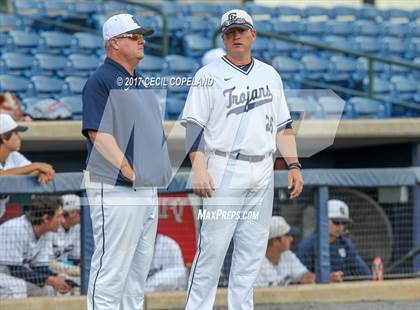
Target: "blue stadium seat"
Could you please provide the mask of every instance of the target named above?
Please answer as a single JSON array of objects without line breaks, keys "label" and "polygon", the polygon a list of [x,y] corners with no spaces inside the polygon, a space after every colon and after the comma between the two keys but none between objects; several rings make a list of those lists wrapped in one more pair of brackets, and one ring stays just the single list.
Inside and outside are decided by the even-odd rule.
[{"label": "blue stadium seat", "polygon": [[358,36],[353,39],[355,49],[358,51],[367,53],[372,54],[377,54],[380,52],[381,46],[381,42],[380,38],[369,37],[365,36]]},{"label": "blue stadium seat", "polygon": [[412,59],[420,55],[420,37],[414,37],[409,40],[409,47],[406,54],[405,55],[406,58],[411,59]]},{"label": "blue stadium seat", "polygon": [[292,119],[296,120],[303,119],[313,119],[322,118],[322,111],[320,105],[318,105],[316,101],[310,98],[306,97],[290,97],[288,96],[286,101],[291,115]]},{"label": "blue stadium seat", "polygon": [[419,38],[420,36],[420,23],[417,23],[413,22],[409,24],[410,31],[409,29],[409,35],[413,38]]},{"label": "blue stadium seat", "polygon": [[86,84],[87,78],[80,77],[74,76],[69,76],[64,79],[66,83],[65,88],[66,86],[66,90],[69,95],[81,95],[83,91],[83,89],[85,85]]},{"label": "blue stadium seat", "polygon": [[146,76],[160,76],[162,75],[165,61],[163,58],[156,56],[151,55],[147,55],[137,66],[137,70],[138,69],[140,74]]},{"label": "blue stadium seat", "polygon": [[391,82],[393,86],[392,92],[394,97],[400,100],[407,101],[408,101],[412,100],[415,95],[417,91],[417,82],[404,76],[395,76],[391,78]]},{"label": "blue stadium seat", "polygon": [[71,52],[76,53],[91,54],[98,53],[98,51],[102,51],[104,44],[104,42],[101,36],[85,32],[78,32],[73,35],[72,45],[71,50]]},{"label": "blue stadium seat", "polygon": [[330,18],[336,19],[342,17],[350,17],[350,16],[354,18],[357,14],[357,10],[356,9],[352,7],[342,6],[335,6],[330,9],[330,13],[329,14]]},{"label": "blue stadium seat", "polygon": [[198,2],[200,3],[188,3],[186,13],[191,16],[200,16],[205,17],[218,16],[219,9],[217,5],[216,4],[208,3],[202,3]]},{"label": "blue stadium seat", "polygon": [[415,9],[411,11],[411,17],[410,15],[411,21],[416,22],[419,18],[420,20],[420,7],[419,9]]},{"label": "blue stadium seat", "polygon": [[33,94],[30,81],[28,79],[11,75],[0,75],[0,93],[2,92],[9,91],[14,93],[21,99],[32,94]]},{"label": "blue stadium seat", "polygon": [[34,76],[30,79],[33,84],[35,93],[38,97],[50,98],[52,97],[56,99],[63,94],[65,84],[63,80],[52,77],[46,76],[42,76]]},{"label": "blue stadium seat", "polygon": [[116,14],[125,13],[130,13],[130,9],[131,7],[125,3],[120,2],[116,1],[107,1],[102,3],[102,10],[105,15],[111,16]]},{"label": "blue stadium seat", "polygon": [[255,18],[256,16],[257,18],[261,15],[271,18],[271,17],[273,13],[273,9],[274,8],[256,4],[252,2],[247,2],[244,7],[244,10],[248,12],[251,16]]},{"label": "blue stadium seat", "polygon": [[[298,50],[293,56],[296,58],[298,58],[302,57],[307,54],[317,53],[316,49],[313,47],[312,47],[305,45],[299,45]],[[319,43],[320,41],[319,37],[318,36],[300,35],[296,37],[298,39],[305,42],[314,43]]]},{"label": "blue stadium seat", "polygon": [[353,22],[348,21],[330,20],[326,22],[326,31],[329,35],[340,36],[351,36],[353,32]]},{"label": "blue stadium seat", "polygon": [[56,31],[45,31],[40,33],[40,38],[41,38],[37,52],[44,53],[59,55],[63,55],[67,54],[72,42],[72,36],[68,34],[62,32]]},{"label": "blue stadium seat", "polygon": [[358,20],[353,23],[353,32],[355,36],[370,36],[375,37],[381,34],[381,28],[380,24],[373,21],[365,20]]},{"label": "blue stadium seat", "polygon": [[170,2],[164,1],[166,2],[160,2],[158,5],[159,8],[168,16],[174,16],[181,17],[183,16],[185,11],[186,11],[186,6],[182,4],[175,2]]},{"label": "blue stadium seat", "polygon": [[254,20],[254,25],[255,29],[259,32],[268,32],[268,33],[272,31],[272,25],[269,21],[265,20],[256,20],[255,22]]},{"label": "blue stadium seat", "polygon": [[102,26],[104,23],[109,17],[108,15],[102,14],[92,14],[88,22],[89,24],[90,25],[98,31],[102,31]]},{"label": "blue stadium seat", "polygon": [[357,70],[357,61],[353,58],[339,55],[335,55],[330,58],[328,73],[324,75],[324,80],[327,82],[342,82],[344,81],[347,86],[352,87],[353,85],[352,81],[353,77]]},{"label": "blue stadium seat", "polygon": [[147,16],[143,16],[139,17],[140,22],[142,27],[148,28],[152,28],[155,32],[148,38],[151,38],[155,36],[161,36],[163,32],[163,22],[161,17],[157,15],[151,15]]},{"label": "blue stadium seat", "polygon": [[39,101],[43,99],[44,98],[32,97],[26,97],[22,99],[22,102],[24,110],[27,111],[27,109],[35,104]]},{"label": "blue stadium seat", "polygon": [[236,9],[241,6],[237,4],[239,3],[229,2],[221,2],[217,4],[218,8],[218,15],[220,18],[223,14],[232,9]]},{"label": "blue stadium seat", "polygon": [[[361,80],[368,75],[368,61],[367,59],[363,57],[359,57],[357,60],[357,73],[355,74],[355,78],[357,75],[357,79]],[[373,70],[374,74],[378,76],[382,76],[385,73],[386,67],[383,62],[374,62],[373,65]]]},{"label": "blue stadium seat", "polygon": [[336,96],[331,96],[325,95],[327,96],[322,96],[317,99],[318,104],[321,106],[322,112],[322,118],[327,119],[331,119],[350,118],[351,116],[349,112],[348,111],[349,108],[342,99]]},{"label": "blue stadium seat", "polygon": [[72,111],[72,118],[75,120],[81,120],[83,111],[82,106],[82,96],[80,95],[77,95],[73,96],[66,96],[59,98],[59,102],[60,102],[70,107]]},{"label": "blue stadium seat", "polygon": [[304,16],[303,14],[304,14],[303,10],[300,9],[295,7],[287,6],[277,6],[275,10],[276,10],[276,13],[277,17],[281,18],[282,17],[298,17],[300,18]]},{"label": "blue stadium seat", "polygon": [[[390,96],[391,94],[392,89],[392,85],[388,80],[382,79],[378,77],[374,77],[373,80],[373,94],[377,95],[386,96]],[[363,79],[363,86],[366,93],[368,90],[368,79],[367,77]]]},{"label": "blue stadium seat", "polygon": [[277,34],[287,35],[289,36],[294,35],[299,33],[301,28],[300,22],[296,21],[290,21],[278,19],[271,21],[273,32]]},{"label": "blue stadium seat", "polygon": [[72,12],[70,3],[67,1],[58,1],[54,0],[56,1],[43,1],[42,6],[43,4],[44,15],[50,18],[64,19],[70,17],[74,14]]},{"label": "blue stadium seat", "polygon": [[[413,75],[415,79],[419,79],[420,81],[420,70],[414,70]],[[420,66],[420,56],[416,57],[413,61],[413,64],[415,64],[419,66]],[[420,83],[419,84],[420,86]]]},{"label": "blue stadium seat", "polygon": [[[352,43],[349,39],[344,37],[338,36],[325,36],[323,40],[327,45],[334,48],[338,48],[348,50],[354,50]],[[335,54],[337,53],[329,52],[321,52],[324,53],[331,54],[331,53]]]},{"label": "blue stadium seat", "polygon": [[93,1],[89,1],[83,0],[85,1],[72,3],[71,9],[73,10],[75,17],[76,15],[79,19],[80,18],[88,19],[91,15],[96,13],[98,8],[97,6],[98,6],[97,2]]},{"label": "blue stadium seat", "polygon": [[12,2],[13,6],[13,10],[16,15],[20,15],[36,17],[42,17],[44,14],[42,3],[32,0],[13,0]]},{"label": "blue stadium seat", "polygon": [[0,32],[0,48],[5,49],[6,46],[8,42],[8,35],[5,33]]},{"label": "blue stadium seat", "polygon": [[271,39],[270,42],[269,47],[269,51],[271,58],[273,58],[277,56],[292,56],[292,54],[296,49],[296,45],[286,42],[273,39]]},{"label": "blue stadium seat", "polygon": [[[186,84],[177,83],[177,78],[183,78],[180,76],[181,77],[173,76],[167,76],[165,81],[169,81],[168,84],[169,82],[167,89],[167,98],[174,98],[179,99],[185,101],[187,97],[189,90],[190,87]],[[175,84],[170,83],[170,81],[175,81]]]},{"label": "blue stadium seat", "polygon": [[212,34],[209,33],[209,29],[207,20],[206,19],[195,16],[189,16],[184,18],[184,34],[188,34],[191,33],[204,35],[210,37]]},{"label": "blue stadium seat", "polygon": [[326,33],[327,25],[325,21],[312,21],[306,20],[302,22],[303,33],[306,35],[317,35],[322,36]]},{"label": "blue stadium seat", "polygon": [[36,62],[37,60],[34,70],[38,75],[53,76],[57,76],[62,77],[67,74],[68,61],[66,57],[46,54],[38,54],[35,56]]},{"label": "blue stadium seat", "polygon": [[387,23],[383,23],[383,32],[384,36],[389,36],[402,38],[406,36],[409,32],[410,28],[409,24],[403,23],[397,23],[385,22]]},{"label": "blue stadium seat", "polygon": [[22,28],[22,24],[20,20],[17,16],[0,13],[0,32],[6,32],[14,30],[17,30]]},{"label": "blue stadium seat", "polygon": [[397,8],[391,8],[383,11],[383,15],[384,19],[388,20],[395,19],[400,19],[398,20],[404,19],[407,21],[409,21],[411,17],[411,12],[409,11]]},{"label": "blue stadium seat", "polygon": [[258,37],[254,43],[252,47],[252,52],[255,57],[263,61],[267,62],[271,61],[269,51],[270,39],[268,38],[262,37]]},{"label": "blue stadium seat", "polygon": [[300,69],[301,67],[300,62],[292,58],[282,56],[278,56],[273,59],[272,65],[281,76],[283,79],[288,80],[296,80],[296,78],[300,73]]},{"label": "blue stadium seat", "polygon": [[348,102],[350,104],[353,118],[383,118],[390,116],[389,106],[388,108],[386,104],[379,101],[363,97],[351,97]]},{"label": "blue stadium seat", "polygon": [[329,10],[327,8],[319,6],[306,6],[303,10],[303,16],[307,18],[315,17],[319,18],[320,17],[324,17],[328,19],[329,14]]},{"label": "blue stadium seat", "polygon": [[382,40],[382,53],[384,56],[391,57],[395,57],[404,58],[405,54],[408,49],[408,44],[405,40],[393,37],[384,37]]},{"label": "blue stadium seat", "polygon": [[205,52],[206,52],[212,48],[212,43],[211,39],[198,34],[189,34],[184,37],[183,43],[184,51],[185,56],[194,58],[198,60],[199,61]]},{"label": "blue stadium seat", "polygon": [[0,74],[9,74],[17,76],[23,76],[28,77],[33,74],[32,70],[35,60],[33,56],[31,55],[9,52],[11,53],[3,53],[0,58]]},{"label": "blue stadium seat", "polygon": [[383,16],[383,12],[373,6],[369,5],[364,5],[357,10],[357,17],[358,19],[373,20],[381,19]]},{"label": "blue stadium seat", "polygon": [[9,36],[8,43],[6,49],[9,51],[17,51],[28,54],[30,53],[34,54],[37,48],[40,41],[39,35],[33,32],[29,32],[18,30],[9,32]]},{"label": "blue stadium seat", "polygon": [[80,76],[88,76],[96,70],[99,65],[100,65],[101,61],[98,57],[91,55],[92,56],[80,54],[72,54],[70,55],[69,56],[70,64],[68,64],[69,70],[69,75]]},{"label": "blue stadium seat", "polygon": [[167,97],[166,102],[166,117],[164,117],[168,120],[177,120],[184,107],[185,103],[185,100],[177,98],[173,98]]},{"label": "blue stadium seat", "polygon": [[315,55],[305,55],[307,56],[303,56],[301,60],[302,66],[301,74],[303,79],[315,80],[319,80],[323,78],[323,76],[327,73],[328,69],[329,62],[326,60],[319,57]]},{"label": "blue stadium seat", "polygon": [[195,59],[178,55],[169,55],[165,57],[165,70],[167,74],[172,75],[182,75],[193,76],[198,69],[199,69],[199,65]]}]

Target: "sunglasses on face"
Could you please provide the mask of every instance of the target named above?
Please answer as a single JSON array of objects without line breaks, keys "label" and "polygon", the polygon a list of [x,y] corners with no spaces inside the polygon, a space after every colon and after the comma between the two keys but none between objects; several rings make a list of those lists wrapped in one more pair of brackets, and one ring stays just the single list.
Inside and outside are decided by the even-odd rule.
[{"label": "sunglasses on face", "polygon": [[348,222],[337,220],[331,220],[333,224],[338,226],[339,225],[346,225],[347,223]]},{"label": "sunglasses on face", "polygon": [[143,35],[141,34],[137,34],[138,33],[134,34],[126,34],[120,35],[114,38],[118,39],[127,38],[133,41],[138,41],[142,39],[143,39]]}]

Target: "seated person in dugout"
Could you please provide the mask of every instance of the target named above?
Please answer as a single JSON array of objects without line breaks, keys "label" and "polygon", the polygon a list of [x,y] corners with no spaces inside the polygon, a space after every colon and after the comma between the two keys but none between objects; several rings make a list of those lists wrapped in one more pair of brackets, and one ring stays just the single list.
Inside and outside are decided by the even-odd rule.
[{"label": "seated person in dugout", "polygon": [[[344,234],[346,225],[350,223],[349,210],[347,204],[340,200],[329,200],[328,205],[329,246],[330,252],[330,267],[331,271],[330,278],[330,282],[342,282],[346,277],[353,276],[362,276],[366,278],[371,278],[371,273],[369,268],[365,262],[358,253],[357,249],[351,240],[343,235]],[[316,236],[314,232],[300,242],[297,252],[298,257],[307,268],[314,273],[316,262],[316,256],[315,252]]]},{"label": "seated person in dugout", "polygon": [[273,216],[270,224],[268,244],[264,260],[263,260],[259,274],[255,283],[255,287],[286,286],[291,283],[309,284],[315,282],[315,274],[309,271],[300,261],[297,257],[290,249],[293,238],[291,234],[291,228],[282,216]]},{"label": "seated person in dugout", "polygon": [[155,242],[154,253],[152,262],[146,282],[145,291],[174,291],[185,290],[187,285],[187,270],[184,263],[181,249],[176,241],[169,237],[161,234],[157,234]]},{"label": "seated person in dugout", "polygon": [[76,283],[80,284],[80,246],[81,248],[80,239],[80,197],[74,194],[62,195],[60,204],[62,200],[64,222],[63,223],[56,232],[50,233],[52,242],[53,256],[49,265],[51,270],[57,273],[63,273],[70,277]]},{"label": "seated person in dugout", "polygon": [[48,232],[55,232],[64,222],[61,205],[57,203],[57,199],[43,196],[45,197],[34,197],[27,207],[27,212],[20,217],[9,220],[0,225],[0,298],[14,298],[36,296],[53,296],[56,292],[63,293],[69,292],[72,288],[63,275],[58,275],[51,270],[48,265],[52,254],[51,240]]},{"label": "seated person in dugout", "polygon": [[[27,130],[28,128],[24,126],[18,126],[18,125],[9,114],[0,114],[0,176],[5,175],[29,175],[36,176],[40,184],[45,184],[54,179],[55,172],[52,166],[48,164],[39,162],[33,163],[28,160],[25,156],[18,152],[21,146],[21,139],[19,133]],[[9,199],[9,196],[0,194],[0,218],[2,217],[5,211],[5,206]]]}]

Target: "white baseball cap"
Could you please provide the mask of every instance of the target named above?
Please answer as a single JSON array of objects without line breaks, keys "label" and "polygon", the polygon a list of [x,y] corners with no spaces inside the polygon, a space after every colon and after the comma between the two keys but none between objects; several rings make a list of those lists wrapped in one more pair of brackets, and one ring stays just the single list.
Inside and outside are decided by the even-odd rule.
[{"label": "white baseball cap", "polygon": [[118,14],[110,17],[103,25],[103,39],[106,41],[116,36],[127,33],[138,33],[144,35],[149,35],[153,34],[154,30],[149,28],[145,28],[141,27],[138,21],[133,15],[129,14]]},{"label": "white baseball cap", "polygon": [[343,223],[350,223],[351,221],[350,217],[349,216],[349,209],[346,203],[340,200],[333,199],[328,201],[328,218]]},{"label": "white baseball cap", "polygon": [[224,33],[228,30],[233,28],[250,29],[254,29],[254,26],[252,18],[248,13],[243,10],[239,9],[234,9],[227,12],[223,15],[221,19],[220,30],[223,34]]},{"label": "white baseball cap", "polygon": [[9,114],[0,114],[0,134],[3,134],[12,131],[24,132],[25,131],[29,128],[25,126],[19,126],[13,119]]},{"label": "white baseball cap", "polygon": [[81,206],[80,197],[74,194],[67,194],[62,196],[61,197],[63,204],[63,211],[80,210],[80,204]]},{"label": "white baseball cap", "polygon": [[225,50],[221,48],[215,48],[208,51],[203,55],[202,60],[202,65],[204,66],[218,59],[219,59],[226,54]]},{"label": "white baseball cap", "polygon": [[269,240],[274,238],[283,236],[287,234],[291,231],[291,227],[290,226],[283,217],[279,216],[272,216],[270,224],[269,232],[269,236],[268,238]]}]

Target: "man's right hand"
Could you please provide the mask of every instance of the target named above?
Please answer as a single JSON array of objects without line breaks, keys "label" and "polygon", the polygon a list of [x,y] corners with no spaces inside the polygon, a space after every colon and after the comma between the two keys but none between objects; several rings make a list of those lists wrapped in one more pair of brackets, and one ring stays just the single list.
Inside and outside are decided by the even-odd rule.
[{"label": "man's right hand", "polygon": [[208,198],[212,196],[212,192],[214,191],[214,185],[212,177],[208,173],[207,169],[203,168],[199,168],[197,169],[193,169],[192,182],[193,192],[198,195],[204,198]]},{"label": "man's right hand", "polygon": [[55,290],[61,293],[65,293],[71,290],[71,286],[70,285],[66,283],[66,279],[64,277],[60,276],[51,276],[47,278],[46,284],[47,284],[53,287],[54,289]]},{"label": "man's right hand", "polygon": [[136,177],[134,170],[132,169],[130,165],[129,166],[128,164],[121,167],[121,172],[123,176],[133,182],[135,181]]},{"label": "man's right hand", "polygon": [[36,165],[36,169],[40,171],[40,173],[43,173],[51,176],[54,177],[55,173],[55,171],[52,165],[46,163],[38,162],[33,164],[35,164]]},{"label": "man's right hand", "polygon": [[330,282],[334,282],[335,283],[339,282],[343,282],[343,272],[341,271],[336,271],[338,272],[334,272],[330,273]]}]

